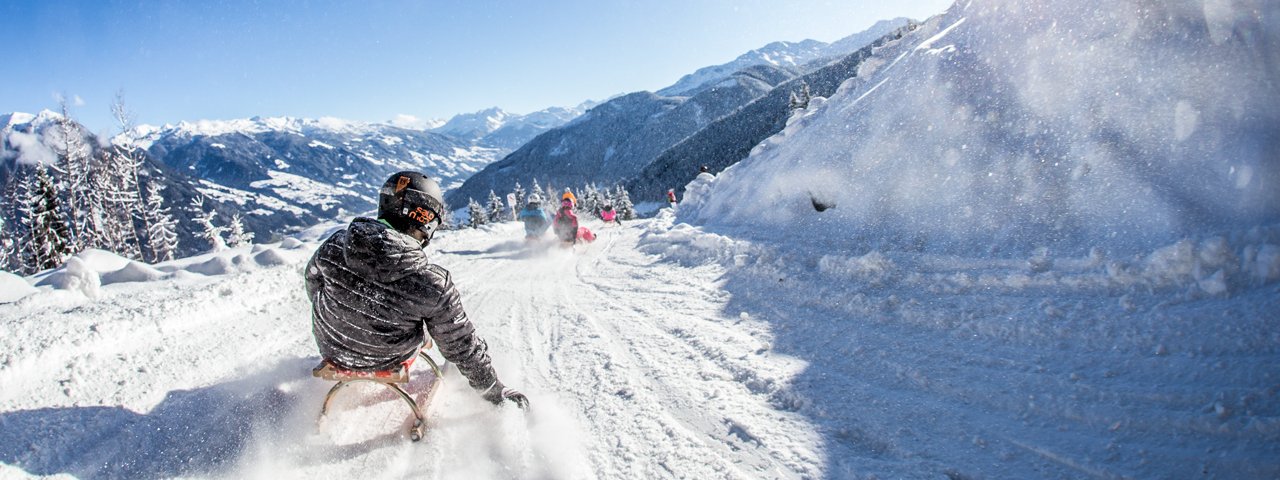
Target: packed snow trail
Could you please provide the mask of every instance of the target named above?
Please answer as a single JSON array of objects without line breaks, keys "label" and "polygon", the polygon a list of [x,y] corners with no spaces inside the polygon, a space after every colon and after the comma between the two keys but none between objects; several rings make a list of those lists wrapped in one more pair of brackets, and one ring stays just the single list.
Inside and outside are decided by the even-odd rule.
[{"label": "packed snow trail", "polygon": [[[754,369],[738,357],[757,356],[761,341],[718,320],[726,298],[709,286],[715,283],[715,270],[690,271],[636,251],[638,226],[601,228],[594,224],[600,236],[596,242],[567,249],[548,243],[501,242],[483,251],[442,249],[441,264],[467,263],[467,274],[454,273],[472,318],[485,319],[481,327],[494,353],[498,370],[506,383],[529,390],[535,404],[549,403],[581,417],[586,431],[574,436],[555,431],[549,440],[559,445],[564,437],[588,447],[584,472],[606,478],[653,478],[677,476],[696,478],[787,478],[802,473],[814,474],[820,459],[810,450],[814,437],[799,446],[783,444],[769,452],[746,429],[780,430],[804,439],[807,427],[798,416],[779,415],[736,379]],[[462,245],[484,245],[486,237],[463,231]],[[774,362],[759,358],[759,369],[790,362],[784,359]],[[516,229],[503,224],[501,237],[517,238]]]},{"label": "packed snow trail", "polygon": [[[713,288],[715,270],[666,265],[634,248],[644,223],[600,229],[598,242],[568,250],[545,243],[525,244],[515,223],[446,234],[430,247],[433,259],[452,271],[470,316],[488,343],[501,379],[531,396],[533,407],[528,413],[487,405],[453,371],[430,409],[428,437],[416,445],[403,437],[407,409],[376,388],[350,388],[319,429],[314,421],[328,384],[308,376],[316,358],[300,271],[315,244],[280,252],[288,263],[204,278],[181,270],[171,281],[110,284],[92,301],[73,291],[49,291],[3,307],[6,324],[19,327],[3,339],[0,450],[3,473],[109,478],[221,477],[610,478],[785,478],[820,475],[815,436],[800,416],[776,412],[740,381],[760,369],[796,369],[790,359],[767,360],[762,330],[732,328],[733,322],[716,321],[726,299]],[[186,261],[190,264],[247,264],[247,255],[230,253]]]}]

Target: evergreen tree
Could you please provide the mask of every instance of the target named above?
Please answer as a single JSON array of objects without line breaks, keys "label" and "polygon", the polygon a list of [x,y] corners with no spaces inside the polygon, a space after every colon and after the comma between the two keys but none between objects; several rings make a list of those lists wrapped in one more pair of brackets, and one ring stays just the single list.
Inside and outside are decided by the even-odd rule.
[{"label": "evergreen tree", "polygon": [[32,245],[30,231],[31,198],[35,189],[35,172],[29,168],[16,164],[8,180],[5,190],[5,208],[4,213],[8,227],[8,235],[12,242],[10,255],[6,268],[10,271],[21,274],[34,273]]},{"label": "evergreen tree", "polygon": [[52,178],[43,165],[38,165],[36,171],[35,187],[26,201],[30,206],[28,218],[32,256],[30,265],[31,271],[36,272],[60,266],[72,252],[69,241],[70,231],[64,220],[57,191]]},{"label": "evergreen tree", "polygon": [[237,212],[232,215],[232,217],[227,237],[227,241],[230,247],[238,247],[244,245],[250,244],[255,234],[252,232],[246,232],[240,214]]},{"label": "evergreen tree", "polygon": [[0,253],[3,257],[0,261],[0,269],[11,272],[20,273],[25,271],[20,246],[25,243],[21,241],[24,231],[21,227],[25,222],[25,218],[20,215],[21,210],[19,199],[24,199],[27,195],[20,193],[22,183],[19,179],[25,176],[16,166],[10,173],[4,186],[3,195],[0,199],[0,225],[4,226],[0,233]]},{"label": "evergreen tree", "polygon": [[546,201],[543,197],[542,190],[535,178],[533,185],[526,198],[525,203],[536,201],[543,203],[545,206]]},{"label": "evergreen tree", "polygon": [[807,108],[811,97],[810,90],[807,82],[802,81],[801,84],[800,90],[790,92],[789,110],[803,109]]},{"label": "evergreen tree", "polygon": [[491,190],[486,208],[488,219],[488,223],[498,223],[503,221],[505,216],[505,207],[502,201],[493,190]]},{"label": "evergreen tree", "polygon": [[135,225],[135,216],[141,209],[141,203],[137,189],[137,169],[140,163],[132,154],[120,148],[110,148],[102,151],[91,163],[90,179],[94,193],[90,198],[99,198],[101,202],[91,224],[93,228],[93,247],[109,250],[127,258],[141,259],[140,243]]},{"label": "evergreen tree", "polygon": [[215,225],[213,221],[216,215],[215,211],[205,211],[204,206],[204,196],[198,196],[192,200],[191,206],[194,213],[193,220],[202,228],[198,236],[209,242],[212,251],[218,251],[225,250],[227,247],[223,239],[222,234],[227,228]]},{"label": "evergreen tree", "polygon": [[629,194],[623,185],[619,184],[616,188],[614,199],[614,209],[623,220],[631,220],[635,218],[635,213],[633,204],[629,197]]},{"label": "evergreen tree", "polygon": [[596,206],[592,204],[591,195],[591,184],[587,184],[577,190],[575,210],[587,214],[593,214]]},{"label": "evergreen tree", "polygon": [[512,193],[514,194],[516,204],[512,207],[517,210],[527,203],[526,192],[523,188],[519,182],[516,182]]},{"label": "evergreen tree", "polygon": [[469,199],[468,210],[470,225],[472,228],[476,228],[487,223],[488,216],[484,208],[477,202],[473,199]]},{"label": "evergreen tree", "polygon": [[535,198],[539,200],[544,202],[548,200],[543,195],[543,190],[539,183],[535,177],[529,195],[528,201],[531,201]]},{"label": "evergreen tree", "polygon": [[11,263],[11,261],[14,256],[14,247],[16,244],[11,237],[10,228],[6,227],[4,217],[0,217],[0,270],[9,271],[16,271]]},{"label": "evergreen tree", "polygon": [[562,193],[555,187],[552,184],[548,183],[546,190],[546,198],[548,203],[558,206],[560,201],[562,197]]},{"label": "evergreen tree", "polygon": [[97,246],[94,234],[99,216],[95,214],[102,211],[102,201],[98,191],[93,188],[91,175],[92,148],[86,140],[79,126],[73,119],[65,99],[60,101],[61,114],[56,123],[56,128],[49,135],[53,148],[59,159],[59,165],[55,167],[53,181],[54,189],[58,192],[65,204],[72,207],[67,222],[69,233],[67,240],[70,250],[74,252]]},{"label": "evergreen tree", "polygon": [[598,187],[594,184],[590,184],[583,189],[583,204],[586,211],[591,213],[595,218],[599,218],[604,206],[608,201],[605,195],[602,194]]},{"label": "evergreen tree", "polygon": [[[143,164],[142,150],[136,144],[136,133],[133,123],[133,116],[125,106],[122,92],[118,92],[110,108],[120,130],[118,137],[119,145],[108,150],[107,169],[103,174],[109,179],[104,182],[111,186],[106,195],[108,213],[113,221],[111,226],[115,231],[112,235],[116,240],[117,246],[111,250],[129,258],[143,259],[141,249],[142,239],[149,230],[146,218],[143,214],[144,206],[143,197],[139,180],[139,171]],[[140,221],[143,235],[139,234],[136,220]]]},{"label": "evergreen tree", "polygon": [[176,230],[177,222],[172,216],[169,209],[160,193],[164,187],[157,181],[153,180],[148,183],[146,205],[143,216],[147,231],[147,244],[150,255],[149,261],[155,263],[174,259],[177,250],[178,238]]}]

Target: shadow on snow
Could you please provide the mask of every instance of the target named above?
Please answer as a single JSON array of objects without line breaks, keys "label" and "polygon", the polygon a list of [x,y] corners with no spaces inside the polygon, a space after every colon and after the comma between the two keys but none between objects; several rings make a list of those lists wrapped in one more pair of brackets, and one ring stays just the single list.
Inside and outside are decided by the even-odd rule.
[{"label": "shadow on snow", "polygon": [[297,358],[284,361],[273,368],[249,377],[197,389],[172,391],[150,412],[141,414],[120,406],[59,407],[0,413],[0,461],[37,475],[70,474],[80,478],[103,479],[123,478],[152,479],[205,474],[232,468],[260,432],[279,432],[297,406],[319,405],[319,400],[302,401],[302,395],[315,396],[310,388],[289,392],[275,387],[307,377],[316,358]]}]

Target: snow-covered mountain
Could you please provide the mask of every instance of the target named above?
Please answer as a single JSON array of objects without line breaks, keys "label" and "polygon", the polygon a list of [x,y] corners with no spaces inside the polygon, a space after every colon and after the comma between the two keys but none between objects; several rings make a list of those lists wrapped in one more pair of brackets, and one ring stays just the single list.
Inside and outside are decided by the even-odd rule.
[{"label": "snow-covered mountain", "polygon": [[570,123],[541,134],[501,160],[490,165],[469,179],[459,188],[446,194],[450,204],[465,204],[469,198],[484,199],[490,191],[507,192],[518,182],[528,183],[535,179],[547,184],[576,187],[589,182],[612,183],[636,173],[664,150],[710,123],[769,91],[775,86],[796,76],[795,71],[760,64],[739,72],[716,85],[689,97],[663,97],[647,92],[634,93],[613,99],[593,108]]},{"label": "snow-covered mountain", "polygon": [[694,94],[700,89],[728,77],[739,70],[758,65],[770,65],[787,68],[800,69],[808,63],[826,58],[841,57],[860,49],[875,40],[907,24],[909,20],[904,17],[891,20],[881,20],[865,30],[828,44],[824,42],[808,39],[798,42],[774,42],[743,54],[728,63],[705,67],[683,77],[674,84],[655,92],[663,96],[678,96]]},{"label": "snow-covered mountain", "polygon": [[[39,162],[51,165],[55,164],[57,160],[53,136],[62,134],[54,131],[59,122],[63,118],[61,114],[48,110],[43,110],[35,114],[23,112],[13,112],[0,115],[0,141],[3,148],[0,152],[0,172],[9,172],[16,162],[30,163]],[[76,124],[78,133],[87,138],[95,140],[85,128]]]},{"label": "snow-covered mountain", "polygon": [[877,49],[908,34],[915,28],[915,23],[908,24],[868,43],[858,50],[835,60],[823,63],[817,68],[777,86],[765,94],[717,120],[662,152],[640,171],[624,183],[634,199],[656,200],[664,197],[668,189],[675,189],[678,194],[683,194],[683,186],[695,177],[703,166],[714,172],[718,172],[746,157],[757,144],[784,128],[793,108],[804,103],[804,98],[830,96],[847,79],[858,76],[864,61],[875,58]]},{"label": "snow-covered mountain", "polygon": [[474,141],[500,128],[511,118],[515,116],[498,107],[491,108],[472,113],[457,114],[442,125],[431,130],[434,132],[449,135],[463,140]]},{"label": "snow-covered mountain", "polygon": [[[958,4],[909,35],[884,46],[829,98],[790,119],[786,129],[756,147],[751,156],[715,177],[690,184],[681,219],[767,236],[788,236],[798,242],[821,242],[821,248],[856,252],[877,249],[1025,256],[1044,251],[1118,259],[1188,239],[1168,255],[1199,255],[1206,260],[1198,275],[1231,274],[1262,245],[1278,241],[1261,229],[1280,220],[1280,92],[1273,83],[1280,75],[1279,3],[1265,1],[1230,7],[1210,2],[1197,6],[1100,1],[1052,2],[977,0]],[[848,224],[862,227],[848,235]]]},{"label": "snow-covered mountain", "polygon": [[[318,219],[329,219],[375,209],[378,189],[389,174],[402,170],[426,171],[446,189],[455,188],[476,171],[499,157],[503,151],[474,145],[440,134],[385,125],[345,121],[334,119],[254,118],[245,120],[182,123],[153,130],[146,138],[147,152],[158,161],[197,180],[197,190],[205,196],[229,204],[247,214],[247,219],[266,222],[265,234],[311,225]],[[298,222],[278,222],[292,215]]]},{"label": "snow-covered mountain", "polygon": [[501,149],[508,152],[516,150],[542,133],[566,124],[580,116],[600,102],[586,101],[574,107],[552,107],[525,115],[515,115],[510,117],[499,127],[480,138],[476,143],[483,146]]},{"label": "snow-covered mountain", "polygon": [[496,107],[472,113],[456,115],[441,126],[429,130],[443,134],[484,147],[496,148],[509,153],[543,132],[565,124],[582,114],[598,102],[587,101],[574,107],[552,107],[525,115],[511,113]]},{"label": "snow-covered mountain", "polygon": [[[794,44],[779,42],[744,55],[734,62],[701,70],[657,94],[640,92],[611,99],[571,122],[542,134],[511,154],[478,173],[451,194],[450,203],[464,202],[469,198],[485,198],[489,191],[502,192],[511,190],[517,182],[527,183],[533,180],[571,187],[594,182],[613,184],[633,180],[665,152],[752,103],[790,82],[794,89],[802,88],[792,80],[809,72],[825,71],[824,78],[834,75],[833,70],[848,74],[848,68],[827,69],[827,64],[846,58],[857,42],[869,44],[897,26],[909,23],[906,19],[879,22],[870,29],[830,45],[815,40]],[[751,138],[757,141],[781,128],[787,109],[786,101],[793,88],[780,93],[783,102],[774,116],[750,115],[760,125],[745,125],[748,135],[729,132],[733,139]],[[670,180],[657,173],[647,173],[645,185],[656,185]],[[672,172],[672,178],[686,181],[689,177]],[[838,86],[843,77],[823,80]],[[640,198],[657,199],[653,194]],[[678,185],[665,185],[661,191]]]},{"label": "snow-covered mountain", "polygon": [[[246,229],[262,239],[269,239],[288,229],[315,223],[323,219],[309,211],[280,202],[261,200],[266,206],[255,215],[241,207],[255,199],[254,195],[244,192],[240,195],[229,194],[229,188],[190,176],[188,172],[178,171],[148,155],[142,155],[142,163],[137,173],[141,184],[157,184],[163,189],[160,193],[177,222],[178,250],[179,255],[190,255],[207,250],[210,244],[197,238],[201,229],[193,220],[195,213],[189,206],[192,199],[202,195],[209,197],[203,207],[218,213],[218,224],[224,225],[237,213],[241,213]],[[32,165],[39,162],[47,166],[61,165],[59,153],[65,148],[61,114],[46,110],[37,114],[15,113],[0,115],[0,135],[3,139],[3,147],[0,151],[0,185],[8,185],[14,173],[31,174],[29,169],[18,172],[18,165]],[[107,147],[107,143],[73,120],[69,125],[70,130],[93,156],[101,156]],[[6,188],[2,204],[7,205],[16,199],[8,197],[11,191]],[[154,131],[153,127],[142,127],[140,131]],[[148,144],[145,139],[140,145]]]},{"label": "snow-covered mountain", "polygon": [[[386,176],[397,170],[418,168],[430,172],[447,190],[501,154],[495,149],[475,146],[444,135],[381,124],[372,124],[331,119],[255,118],[248,120],[188,122],[151,130],[145,144],[149,153],[175,168],[188,170],[197,177],[240,189],[281,189],[279,197],[300,197],[313,194],[328,197],[317,204],[335,205],[347,203],[339,197],[350,195],[344,189],[373,192]],[[282,180],[295,176],[337,187],[308,192],[295,189],[307,187]],[[370,193],[359,194],[367,201]]]},{"label": "snow-covered mountain", "polygon": [[[130,138],[129,144],[147,151],[147,160],[141,176],[161,183],[179,222],[181,252],[189,255],[209,246],[194,237],[199,229],[192,224],[188,203],[197,196],[208,198],[207,207],[220,212],[219,222],[227,222],[233,213],[241,213],[246,227],[261,240],[350,213],[368,211],[376,207],[376,193],[383,180],[394,171],[409,169],[430,172],[446,189],[458,186],[463,180],[497,158],[503,150],[478,146],[436,133],[329,118],[311,119],[280,117],[217,121],[196,121],[163,126],[138,126],[132,137],[118,136],[113,141],[119,144]],[[60,115],[51,111],[34,115],[22,113],[3,115],[4,146],[0,182],[6,178],[16,161],[41,161],[53,166],[57,160],[57,131],[51,127]],[[102,149],[105,143],[80,126],[80,133],[94,149]]]}]

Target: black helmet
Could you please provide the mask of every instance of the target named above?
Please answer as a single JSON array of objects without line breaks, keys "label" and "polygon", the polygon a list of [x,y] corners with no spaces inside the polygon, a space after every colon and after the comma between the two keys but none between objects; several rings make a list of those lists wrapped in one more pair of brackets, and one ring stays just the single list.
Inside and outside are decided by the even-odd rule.
[{"label": "black helmet", "polygon": [[392,175],[384,184],[380,191],[379,200],[379,216],[399,232],[408,233],[413,230],[419,230],[426,235],[423,241],[424,245],[428,242],[442,221],[441,216],[444,210],[441,191],[436,181],[418,172],[404,171]]}]

